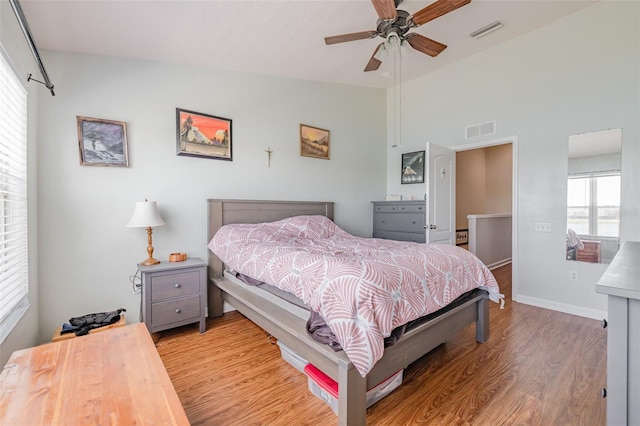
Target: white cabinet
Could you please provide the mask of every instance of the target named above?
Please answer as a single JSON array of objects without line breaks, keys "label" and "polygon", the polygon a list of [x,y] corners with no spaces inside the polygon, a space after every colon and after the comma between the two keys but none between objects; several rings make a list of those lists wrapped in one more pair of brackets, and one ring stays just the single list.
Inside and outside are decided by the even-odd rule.
[{"label": "white cabinet", "polygon": [[608,295],[607,370],[607,385],[606,389],[607,407],[607,424],[611,426],[624,425],[640,425],[640,265],[640,242],[625,242],[596,286],[596,292]]}]

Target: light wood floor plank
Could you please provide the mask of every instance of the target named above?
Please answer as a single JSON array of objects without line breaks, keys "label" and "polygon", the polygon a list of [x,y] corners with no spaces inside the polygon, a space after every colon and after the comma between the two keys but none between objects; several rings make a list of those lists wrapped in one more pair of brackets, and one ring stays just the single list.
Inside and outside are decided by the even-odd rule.
[{"label": "light wood floor plank", "polygon": [[[597,321],[511,302],[511,264],[493,271],[508,301],[503,311],[493,302],[490,310],[491,336],[487,344],[476,343],[474,327],[467,328],[408,367],[401,387],[367,410],[367,423],[376,425],[605,425],[606,400],[599,396],[606,379],[606,333]],[[328,425],[337,423],[337,418],[327,406],[308,391],[306,377],[281,359],[278,346],[258,327],[235,311],[209,321],[207,332],[201,335],[193,324],[156,335],[156,346],[192,425]]]}]

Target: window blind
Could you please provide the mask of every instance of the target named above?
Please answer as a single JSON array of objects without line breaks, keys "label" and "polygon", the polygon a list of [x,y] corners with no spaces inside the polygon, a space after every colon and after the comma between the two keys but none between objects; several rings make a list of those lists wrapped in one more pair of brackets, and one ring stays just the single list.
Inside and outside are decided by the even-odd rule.
[{"label": "window blind", "polygon": [[0,221],[0,325],[5,332],[6,326],[11,319],[11,314],[28,303],[28,244],[27,217],[27,93],[12,68],[4,50],[0,47]]}]

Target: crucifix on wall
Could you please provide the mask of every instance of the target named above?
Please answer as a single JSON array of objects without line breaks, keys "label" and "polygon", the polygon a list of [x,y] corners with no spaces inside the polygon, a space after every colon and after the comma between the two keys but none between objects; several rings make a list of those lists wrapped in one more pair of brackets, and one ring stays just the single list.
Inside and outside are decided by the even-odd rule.
[{"label": "crucifix on wall", "polygon": [[270,148],[269,146],[267,150],[264,151],[268,154],[268,167],[270,167],[271,155],[273,152]]}]

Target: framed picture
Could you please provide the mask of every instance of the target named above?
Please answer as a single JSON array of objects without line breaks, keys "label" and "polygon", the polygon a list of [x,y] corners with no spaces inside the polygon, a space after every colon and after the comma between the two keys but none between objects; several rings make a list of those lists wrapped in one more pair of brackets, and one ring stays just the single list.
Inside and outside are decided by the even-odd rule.
[{"label": "framed picture", "polygon": [[77,116],[77,124],[80,158],[80,164],[90,166],[105,166],[128,167],[128,152],[126,130],[126,123],[118,121]]},{"label": "framed picture", "polygon": [[419,152],[403,153],[402,155],[401,184],[424,183],[425,157],[425,151],[417,151]]},{"label": "framed picture", "polygon": [[232,120],[211,115],[176,108],[176,123],[177,155],[198,157],[232,161]]},{"label": "framed picture", "polygon": [[468,244],[468,229],[463,229],[461,230],[457,230],[456,233],[456,245],[461,245]]},{"label": "framed picture", "polygon": [[300,155],[303,156],[329,160],[330,156],[330,131],[302,124],[300,124]]}]

